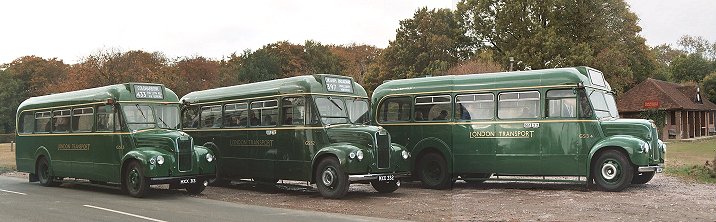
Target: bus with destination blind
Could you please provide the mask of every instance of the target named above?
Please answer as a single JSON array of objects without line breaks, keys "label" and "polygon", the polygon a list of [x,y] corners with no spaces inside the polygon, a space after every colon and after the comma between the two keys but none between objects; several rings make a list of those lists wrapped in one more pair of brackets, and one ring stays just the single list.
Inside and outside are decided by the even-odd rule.
[{"label": "bus with destination blind", "polygon": [[145,83],[127,83],[29,98],[20,104],[17,113],[17,144],[16,159],[18,171],[30,173],[29,182],[39,181],[42,186],[55,186],[63,182],[74,182],[63,178],[71,178],[87,180],[94,184],[110,186],[119,186],[131,196],[141,197],[148,193],[152,184],[170,184],[170,188],[182,188],[193,194],[201,193],[215,174],[214,154],[203,146],[196,146],[191,136],[178,130],[179,122],[179,100],[175,93],[162,85]]},{"label": "bus with destination blind", "polygon": [[366,91],[350,77],[322,74],[315,74],[226,87],[189,93],[182,98],[182,129],[193,136],[197,143],[214,150],[217,156],[217,184],[226,183],[232,180],[249,179],[265,184],[274,184],[281,180],[296,180],[314,182],[321,195],[327,198],[341,198],[346,194],[350,183],[370,183],[379,193],[390,193],[399,188],[399,179],[408,175],[407,160],[411,155],[402,146],[392,143],[389,133],[383,128],[368,125],[369,103]]},{"label": "bus with destination blind", "polygon": [[[631,184],[643,184],[651,180],[655,173],[662,171],[666,146],[659,138],[655,124],[649,120],[619,118],[613,92],[600,71],[587,67],[553,69],[420,78],[389,81],[377,87],[372,96],[372,123],[388,130],[391,134],[393,141],[406,147],[412,155],[410,166],[413,175],[427,187],[437,189],[449,188],[459,178],[469,183],[480,183],[486,180],[517,180],[564,181],[564,176],[576,177],[570,182],[595,183],[600,188],[607,191],[620,191]],[[547,175],[560,178],[547,180]]]}]

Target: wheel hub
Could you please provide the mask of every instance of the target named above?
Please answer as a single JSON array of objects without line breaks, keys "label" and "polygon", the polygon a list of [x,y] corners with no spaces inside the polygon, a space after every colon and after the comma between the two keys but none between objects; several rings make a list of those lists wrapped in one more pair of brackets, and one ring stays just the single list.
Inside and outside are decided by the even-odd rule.
[{"label": "wheel hub", "polygon": [[611,180],[615,178],[616,177],[618,173],[618,169],[616,165],[614,163],[610,162],[607,162],[602,165],[601,173],[602,171],[602,177],[607,180]]},{"label": "wheel hub", "polygon": [[336,174],[335,176],[335,172],[332,168],[328,168],[322,172],[322,181],[325,186],[332,186],[335,180]]}]

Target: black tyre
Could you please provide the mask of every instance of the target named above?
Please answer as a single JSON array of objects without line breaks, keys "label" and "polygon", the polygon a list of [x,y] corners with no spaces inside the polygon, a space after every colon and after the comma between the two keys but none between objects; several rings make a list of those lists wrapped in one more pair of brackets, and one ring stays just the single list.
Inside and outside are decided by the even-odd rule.
[{"label": "black tyre", "polygon": [[58,186],[60,183],[56,181],[56,178],[52,175],[51,171],[52,172],[50,167],[49,162],[45,157],[42,157],[37,161],[36,166],[36,175],[38,176],[39,182],[42,186],[49,187]]},{"label": "black tyre", "polygon": [[630,182],[633,184],[643,184],[647,183],[654,177],[655,173],[656,172],[637,172],[633,177],[632,181]]},{"label": "black tyre", "polygon": [[614,192],[621,191],[630,185],[634,174],[633,168],[627,157],[620,152],[615,150],[609,150],[600,154],[592,167],[592,172],[596,185],[601,189],[605,191]]},{"label": "black tyre", "polygon": [[137,197],[142,197],[146,195],[150,189],[148,181],[145,176],[141,166],[139,162],[135,161],[131,161],[125,168],[123,175],[124,179],[124,188],[130,196]]},{"label": "black tyre", "polygon": [[204,181],[203,181],[192,184],[189,184],[185,186],[186,191],[190,194],[195,194],[193,195],[199,194],[205,190],[207,184],[209,183],[204,183]]},{"label": "black tyre", "polygon": [[321,159],[316,169],[315,176],[316,184],[319,192],[323,197],[331,199],[337,199],[341,198],[345,196],[348,190],[349,184],[348,175],[341,170],[339,162],[335,157],[330,157]]},{"label": "black tyre", "polygon": [[[231,180],[228,180],[223,178],[224,176],[221,169],[221,161],[217,156],[214,160],[216,168],[215,169],[216,171],[215,178],[208,180],[208,184],[211,186],[223,187],[227,186],[231,184]],[[218,154],[217,150],[219,149],[212,143],[206,143],[202,146],[210,148],[214,154]]]},{"label": "black tyre", "polygon": [[484,183],[487,179],[491,177],[493,175],[490,173],[473,173],[475,174],[470,174],[462,175],[461,177],[466,183],[475,185]]},{"label": "black tyre", "polygon": [[436,153],[428,153],[421,157],[417,164],[417,171],[418,177],[426,188],[435,189],[446,189],[450,187],[454,181],[449,173],[448,174],[447,164],[444,158],[440,155]]},{"label": "black tyre", "polygon": [[397,180],[393,180],[395,181],[371,181],[371,185],[372,185],[374,189],[380,193],[391,193],[395,191],[399,188],[400,184],[401,183]]}]

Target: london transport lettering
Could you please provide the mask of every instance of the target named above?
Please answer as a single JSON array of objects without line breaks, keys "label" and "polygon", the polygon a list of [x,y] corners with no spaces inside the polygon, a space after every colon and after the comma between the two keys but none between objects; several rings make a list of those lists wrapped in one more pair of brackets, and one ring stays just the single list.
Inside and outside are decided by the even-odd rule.
[{"label": "london transport lettering", "polygon": [[242,140],[238,139],[236,140],[230,140],[230,146],[255,146],[268,147],[272,147],[273,145],[273,140]]},{"label": "london transport lettering", "polygon": [[163,99],[164,97],[162,87],[157,85],[134,85],[135,93],[135,97],[138,99]]},{"label": "london transport lettering", "polygon": [[534,136],[534,131],[499,131],[495,132],[491,131],[474,131],[469,133],[469,138],[473,139],[476,138],[533,138]]},{"label": "london transport lettering", "polygon": [[325,80],[326,90],[332,92],[336,92],[353,93],[352,79],[344,78],[324,77]]},{"label": "london transport lettering", "polygon": [[85,150],[89,150],[90,148],[90,144],[58,144],[57,147],[58,150],[80,150],[78,151]]}]

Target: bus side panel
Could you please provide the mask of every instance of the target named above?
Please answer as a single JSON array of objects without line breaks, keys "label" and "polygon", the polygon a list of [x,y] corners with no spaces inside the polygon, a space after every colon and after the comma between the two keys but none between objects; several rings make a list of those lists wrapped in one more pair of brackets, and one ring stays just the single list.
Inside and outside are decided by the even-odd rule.
[{"label": "bus side panel", "polygon": [[542,155],[542,166],[543,174],[548,175],[579,175],[583,173],[580,166],[582,166],[578,160],[578,156],[581,150],[580,135],[583,130],[582,124],[577,122],[547,122],[540,124],[542,134],[540,134],[543,152]]},{"label": "bus side panel", "polygon": [[[310,130],[297,129],[284,129],[278,131],[276,136],[277,140],[275,141],[278,151],[275,172],[277,179],[304,180],[310,179],[310,176],[305,176],[310,174],[310,163],[311,157],[309,148],[315,147],[315,141],[306,144],[308,134],[310,134]],[[308,163],[308,168],[305,164]]]},{"label": "bus side panel", "polygon": [[494,172],[495,156],[495,148],[494,125],[490,124],[460,124],[453,126],[454,131],[453,140],[454,166],[454,173],[458,174],[479,173],[490,173]]},{"label": "bus side panel", "polygon": [[501,123],[495,124],[497,141],[496,146],[496,173],[508,174],[531,175],[541,175],[541,145],[540,140],[541,128],[525,128],[522,122],[516,123]]},{"label": "bus side panel", "polygon": [[37,146],[42,146],[46,147],[52,158],[50,162],[51,167],[55,176],[64,177],[74,177],[72,169],[72,157],[74,154],[72,150],[64,149],[59,149],[59,146],[64,146],[73,142],[73,140],[68,136],[42,136],[40,137],[35,137],[38,141]]},{"label": "bus side panel", "polygon": [[123,136],[119,134],[108,134],[104,135],[89,136],[88,140],[93,142],[91,149],[94,169],[87,169],[91,172],[90,179],[101,181],[114,182],[120,182],[121,159],[125,152],[131,149],[131,144],[127,142],[130,140],[129,136]]},{"label": "bus side panel", "polygon": [[29,136],[17,136],[16,139],[16,164],[18,172],[23,172],[34,173],[35,164],[35,154],[37,151],[37,147],[32,144],[33,138]]}]

